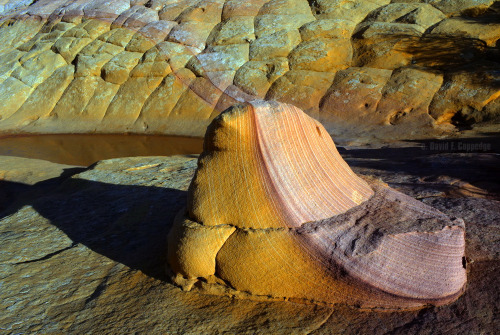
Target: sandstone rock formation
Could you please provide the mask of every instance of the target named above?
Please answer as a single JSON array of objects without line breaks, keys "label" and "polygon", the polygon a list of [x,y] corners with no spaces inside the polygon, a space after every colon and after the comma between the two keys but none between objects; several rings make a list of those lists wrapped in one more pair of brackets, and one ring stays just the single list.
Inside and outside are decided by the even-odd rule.
[{"label": "sandstone rock formation", "polygon": [[255,101],[244,105],[237,105],[221,113],[208,128],[197,171],[190,186],[187,209],[180,212],[169,235],[168,259],[176,283],[188,291],[195,285],[205,285],[208,292],[246,292],[250,298],[290,299],[294,301],[332,304],[345,303],[365,308],[401,309],[422,307],[428,304],[440,305],[455,300],[462,292],[466,281],[464,227],[463,220],[450,217],[375,180],[368,183],[356,176],[340,156],[323,126],[296,107],[276,102]]},{"label": "sandstone rock formation", "polygon": [[341,140],[361,136],[383,139],[433,137],[489,122],[498,123],[498,70],[500,26],[498,22],[498,3],[493,0],[469,1],[404,1],[372,0],[368,1],[304,0],[205,0],[193,1],[161,0],[141,1],[119,0],[66,1],[60,0],[16,1],[1,1],[0,20],[0,132],[70,133],[118,133],[127,132],[202,136],[206,127],[217,114],[236,102],[265,98],[293,104],[319,120]]},{"label": "sandstone rock formation", "polygon": [[101,161],[85,169],[12,157],[0,157],[0,280],[3,311],[0,315],[0,327],[4,333],[82,333],[253,334],[307,334],[316,335],[339,334],[397,334],[493,334],[498,330],[500,303],[500,285],[497,274],[500,270],[500,242],[498,234],[500,218],[498,159],[494,153],[452,152],[445,154],[433,150],[395,147],[380,150],[366,149],[341,150],[341,154],[356,173],[376,176],[393,187],[451,216],[464,218],[466,225],[466,246],[468,282],[464,295],[452,304],[416,311],[382,312],[361,310],[342,306],[331,307],[295,303],[291,301],[259,301],[233,298],[229,296],[199,294],[201,285],[186,293],[172,284],[164,274],[166,244],[165,236],[171,228],[175,215],[186,202],[186,192],[196,168],[196,157],[185,156],[124,158]]}]

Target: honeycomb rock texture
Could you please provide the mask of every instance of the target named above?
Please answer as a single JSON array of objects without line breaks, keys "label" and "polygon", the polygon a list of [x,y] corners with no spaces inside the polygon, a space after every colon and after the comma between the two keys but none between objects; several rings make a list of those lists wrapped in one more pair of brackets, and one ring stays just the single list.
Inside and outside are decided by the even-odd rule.
[{"label": "honeycomb rock texture", "polygon": [[1,0],[0,8],[0,133],[129,133],[202,136],[212,119],[232,104],[257,99],[268,99],[293,104],[321,122],[340,140],[353,139],[360,136],[384,139],[403,139],[433,137],[500,122],[499,95],[499,50],[500,26],[498,1],[488,0],[433,1],[345,0],[249,0],[90,0],[53,0],[23,1]]}]

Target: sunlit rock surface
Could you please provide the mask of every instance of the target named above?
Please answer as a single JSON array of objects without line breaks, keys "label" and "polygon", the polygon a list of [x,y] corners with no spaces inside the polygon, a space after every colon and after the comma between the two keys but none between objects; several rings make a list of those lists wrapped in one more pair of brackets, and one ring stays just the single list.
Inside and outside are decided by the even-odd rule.
[{"label": "sunlit rock surface", "polygon": [[[462,217],[467,225],[466,247],[468,278],[468,286],[463,296],[450,305],[409,312],[364,312],[341,305],[331,308],[293,303],[289,301],[264,302],[198,294],[195,289],[187,293],[170,283],[165,274],[166,237],[175,215],[186,203],[187,188],[196,168],[197,156],[123,158],[104,161],[85,169],[14,158],[0,158],[0,193],[9,188],[16,197],[8,196],[0,211],[0,273],[2,312],[0,316],[0,328],[7,333],[149,333],[312,334],[447,334],[452,328],[455,333],[494,333],[498,327],[499,292],[500,248],[498,237],[500,214],[498,170],[498,161],[492,153],[443,153],[417,148],[388,148],[379,150],[362,149],[340,150],[347,163],[358,173],[379,177],[393,187],[452,216]],[[32,167],[23,173],[10,170],[16,164]]]},{"label": "sunlit rock surface", "polygon": [[499,124],[499,60],[498,40],[500,36],[499,5],[494,0],[432,1],[412,1],[262,0],[140,1],[118,0],[66,1],[58,0],[14,1],[2,0],[0,4],[0,118],[0,132],[73,133],[118,133],[127,132],[203,136],[205,128],[217,114],[236,102],[264,98],[293,104],[319,120],[339,139],[371,138],[382,139],[435,137],[471,128],[479,132],[488,124]]},{"label": "sunlit rock surface", "polygon": [[413,309],[453,302],[463,292],[466,281],[465,250],[465,226],[462,218],[450,217],[437,210],[399,192],[376,180],[364,180],[355,174],[338,153],[334,143],[321,124],[294,106],[273,101],[255,101],[234,106],[221,113],[208,127],[197,170],[189,189],[187,208],[180,211],[169,234],[168,261],[171,267],[173,280],[187,291],[197,284],[208,292],[228,294],[253,299],[281,299],[304,303],[333,304],[343,303],[352,306],[390,310]]}]

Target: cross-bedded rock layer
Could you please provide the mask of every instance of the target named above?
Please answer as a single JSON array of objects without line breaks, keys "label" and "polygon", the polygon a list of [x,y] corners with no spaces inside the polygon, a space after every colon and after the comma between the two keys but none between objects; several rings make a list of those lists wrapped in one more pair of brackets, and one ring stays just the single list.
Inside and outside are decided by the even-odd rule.
[{"label": "cross-bedded rock layer", "polygon": [[465,229],[463,220],[450,217],[377,181],[367,182],[357,176],[342,159],[322,125],[295,107],[283,103],[254,101],[248,104],[233,106],[214,119],[207,131],[203,153],[198,160],[198,168],[189,189],[187,209],[180,212],[169,235],[168,259],[175,282],[187,290],[204,282],[208,292],[240,294],[245,291],[250,298],[292,299],[297,301],[330,304],[344,303],[365,308],[399,309],[420,308],[429,304],[440,305],[453,301],[463,292],[466,280],[465,259]]},{"label": "cross-bedded rock layer", "polygon": [[453,125],[463,128],[484,121],[494,121],[499,116],[498,63],[498,4],[492,0],[470,1],[417,1],[263,0],[241,1],[237,0],[65,1],[39,0],[30,5],[31,1],[2,1],[4,15],[0,20],[0,131],[49,133],[116,132],[157,133],[202,136],[206,127],[217,114],[236,102],[262,98],[291,103],[322,122],[328,130],[343,138],[350,138],[361,134],[383,138],[411,138],[438,135],[451,130]]}]

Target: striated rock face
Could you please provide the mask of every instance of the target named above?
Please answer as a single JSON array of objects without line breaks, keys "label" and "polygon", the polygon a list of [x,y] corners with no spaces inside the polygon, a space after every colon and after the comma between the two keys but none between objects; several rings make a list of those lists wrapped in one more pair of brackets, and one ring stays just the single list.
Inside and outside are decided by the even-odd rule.
[{"label": "striated rock face", "polygon": [[0,131],[48,133],[125,132],[202,136],[206,127],[214,117],[234,103],[264,98],[293,104],[319,120],[341,140],[362,136],[382,139],[432,137],[487,123],[498,124],[498,70],[500,26],[498,22],[498,3],[492,0],[430,1],[403,1],[265,0],[140,1],[120,0],[64,1],[60,0],[16,1],[0,1],[0,68]]},{"label": "striated rock face", "polygon": [[248,104],[235,106],[221,113],[208,128],[197,171],[189,189],[187,210],[179,212],[169,237],[168,260],[174,275],[174,281],[188,291],[202,281],[209,292],[222,293],[229,291],[236,295],[246,292],[250,298],[290,299],[295,301],[332,304],[341,303],[366,308],[400,309],[424,307],[429,304],[440,305],[454,300],[462,293],[466,281],[464,223],[462,219],[452,218],[375,180],[367,182],[357,176],[342,159],[322,125],[291,105],[273,102],[254,101]]},{"label": "striated rock face", "polygon": [[[204,151],[197,174],[192,184],[188,207],[192,218],[206,225],[213,226],[227,223],[239,227],[268,228],[299,227],[305,222],[315,221],[340,214],[372,197],[373,192],[364,181],[358,178],[345,163],[336,150],[332,140],[321,124],[290,105],[260,101],[247,105],[237,105],[222,113],[208,128],[204,144]],[[230,178],[220,178],[221,175],[230,175]],[[243,171],[236,175],[232,171]],[[242,193],[234,191],[244,189]]]}]

